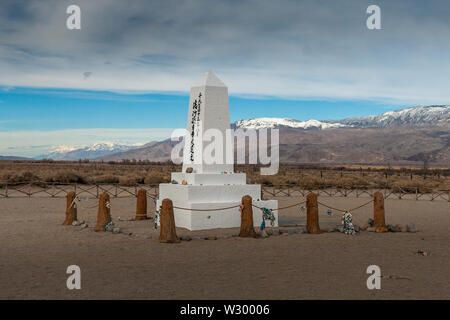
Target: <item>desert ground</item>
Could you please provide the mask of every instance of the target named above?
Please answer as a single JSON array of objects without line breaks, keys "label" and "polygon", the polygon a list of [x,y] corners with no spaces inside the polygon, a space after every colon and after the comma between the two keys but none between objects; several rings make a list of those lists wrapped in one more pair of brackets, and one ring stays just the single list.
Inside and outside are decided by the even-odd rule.
[{"label": "desert ground", "polygon": [[[82,209],[97,204],[95,199],[85,200],[78,210],[78,219],[87,221],[89,228],[61,225],[64,219],[65,199],[37,198],[24,199],[2,198],[0,204],[0,299],[450,299],[450,233],[450,201],[422,201],[389,199],[385,201],[387,224],[415,223],[418,233],[378,233],[363,231],[352,237],[338,232],[314,235],[298,233],[275,235],[266,238],[252,239],[236,237],[239,229],[227,229],[192,232],[177,228],[177,236],[190,236],[192,240],[174,244],[161,244],[156,241],[160,229],[155,230],[153,220],[137,221],[122,221],[134,216],[136,202],[135,198],[111,199],[111,212],[116,225],[123,229],[120,234],[94,232],[97,209]],[[352,208],[366,202],[367,198],[335,198],[320,196],[319,201],[341,208]],[[66,268],[73,263],[81,267],[81,290],[68,290]],[[366,268],[373,263],[381,268],[381,290],[368,290]],[[280,222],[304,224],[307,215],[295,207],[280,212]],[[320,207],[321,228],[329,228],[340,223],[340,214],[334,210],[332,217],[328,216],[324,207]],[[362,225],[372,216],[372,205],[354,211],[354,223]],[[288,206],[304,198],[280,198],[278,206]],[[154,210],[151,203],[149,213]]]}]

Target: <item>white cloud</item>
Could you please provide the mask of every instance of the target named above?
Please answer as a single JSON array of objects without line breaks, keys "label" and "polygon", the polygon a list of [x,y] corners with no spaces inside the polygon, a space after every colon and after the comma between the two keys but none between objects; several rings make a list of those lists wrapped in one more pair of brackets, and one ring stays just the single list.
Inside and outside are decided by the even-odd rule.
[{"label": "white cloud", "polygon": [[186,1],[154,1],[134,0],[132,7],[126,2],[118,2],[111,6],[108,0],[78,1],[82,11],[82,30],[74,32],[65,28],[65,2],[54,0],[42,1],[30,0],[18,7],[15,0],[2,0],[6,10],[0,13],[0,69],[2,73],[0,84],[11,86],[48,87],[122,91],[188,91],[191,84],[207,70],[212,69],[229,87],[232,94],[269,95],[292,99],[318,98],[323,99],[366,99],[403,104],[447,104],[450,100],[447,75],[450,71],[450,59],[446,56],[450,49],[450,26],[447,13],[450,8],[450,2],[429,0],[426,5],[421,1],[377,1],[382,10],[382,30],[370,31],[365,27],[366,10],[370,0],[331,1],[275,1],[270,0],[222,1],[218,4],[208,0]]}]

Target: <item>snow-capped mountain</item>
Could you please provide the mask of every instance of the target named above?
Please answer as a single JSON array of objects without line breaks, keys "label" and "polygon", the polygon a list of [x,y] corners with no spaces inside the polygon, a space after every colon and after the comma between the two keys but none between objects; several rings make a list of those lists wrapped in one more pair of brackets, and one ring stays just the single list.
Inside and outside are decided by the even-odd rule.
[{"label": "snow-capped mountain", "polygon": [[111,142],[99,142],[91,145],[85,146],[57,146],[52,149],[50,153],[42,155],[35,158],[38,159],[69,160],[88,159],[94,159],[100,157],[106,156],[114,153],[126,151],[140,146],[143,144],[127,144]]},{"label": "snow-capped mountain", "polygon": [[233,125],[234,128],[251,129],[276,128],[288,127],[289,128],[314,129],[325,129],[347,127],[347,125],[339,123],[325,122],[320,121],[311,119],[307,121],[300,121],[292,119],[284,118],[253,118],[255,119],[244,120],[240,120],[236,121]]},{"label": "snow-capped mountain", "polygon": [[349,118],[341,120],[315,120],[301,121],[293,119],[283,118],[257,118],[246,120],[239,120],[232,124],[233,128],[253,129],[272,128],[284,128],[316,129],[325,130],[323,129],[345,128],[379,128],[402,127],[421,127],[450,125],[450,106],[420,106],[407,108],[395,111],[390,111],[379,115],[360,117]]},{"label": "snow-capped mountain", "polygon": [[407,108],[395,111],[391,111],[375,116],[360,117],[350,118],[337,121],[340,123],[354,127],[365,128],[371,127],[380,128],[385,128],[398,126],[413,127],[438,126],[445,125],[450,125],[450,106],[420,106],[416,107]]},{"label": "snow-capped mountain", "polygon": [[[301,121],[284,118],[260,118],[237,121],[230,125],[234,128],[252,129],[273,128],[287,128],[291,130],[282,130],[283,146],[280,150],[280,158],[283,162],[316,163],[379,163],[409,161],[421,162],[425,155],[434,163],[449,164],[449,152],[448,139],[450,124],[450,106],[421,106],[388,112],[379,115],[338,120],[327,120],[321,121],[315,120]],[[62,146],[53,149],[52,152],[39,158],[51,158],[55,160],[101,159],[105,161],[127,159],[162,161],[170,159],[171,150],[176,143],[168,139],[163,141],[153,142],[143,145],[134,145],[121,143],[105,142],[82,147]],[[330,134],[327,129],[339,129]],[[297,145],[299,141],[303,141],[301,146]]]}]

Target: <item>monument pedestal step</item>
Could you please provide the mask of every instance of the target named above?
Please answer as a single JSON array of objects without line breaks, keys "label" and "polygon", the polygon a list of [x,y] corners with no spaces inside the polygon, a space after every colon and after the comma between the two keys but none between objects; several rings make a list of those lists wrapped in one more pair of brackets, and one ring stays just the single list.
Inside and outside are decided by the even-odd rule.
[{"label": "monument pedestal step", "polygon": [[159,189],[159,198],[163,199],[167,198],[177,203],[211,203],[237,201],[241,201],[242,197],[246,195],[251,196],[254,201],[260,200],[261,196],[261,185],[193,185],[171,184],[160,184]]},{"label": "monument pedestal step", "polygon": [[229,184],[244,185],[246,184],[246,173],[229,173],[225,174],[217,173],[193,173],[173,172],[170,178],[180,184],[181,184],[184,179],[188,185],[225,185]]}]

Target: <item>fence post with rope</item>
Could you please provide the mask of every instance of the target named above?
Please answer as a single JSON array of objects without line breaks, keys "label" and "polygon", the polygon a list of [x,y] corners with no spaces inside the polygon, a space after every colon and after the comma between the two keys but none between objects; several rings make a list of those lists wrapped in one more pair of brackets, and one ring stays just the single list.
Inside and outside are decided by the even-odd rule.
[{"label": "fence post with rope", "polygon": [[172,201],[169,199],[163,199],[161,208],[160,225],[160,235],[158,241],[161,243],[179,243],[180,239],[177,237],[176,232],[174,214],[174,209]]},{"label": "fence post with rope", "polygon": [[374,202],[374,219],[373,226],[376,228],[386,228],[385,222],[385,218],[384,199],[383,194],[380,192],[376,192],[375,191],[373,200]]},{"label": "fence post with rope", "polygon": [[313,193],[309,193],[307,196],[306,204],[307,208],[307,224],[306,228],[308,233],[313,234],[317,234],[321,233],[320,227],[319,226],[318,205],[317,195]]},{"label": "fence post with rope", "polygon": [[247,195],[245,195],[242,199],[242,205],[240,209],[241,217],[241,223],[239,237],[256,237],[256,234],[254,228],[253,221],[252,200],[251,196]]},{"label": "fence post with rope", "polygon": [[94,231],[98,232],[102,232],[106,231],[107,226],[112,220],[110,212],[110,197],[108,193],[105,192],[99,195],[98,210],[97,223],[95,229],[94,227]]},{"label": "fence post with rope", "polygon": [[137,193],[137,194],[136,215],[135,220],[146,220],[147,218],[147,191],[144,189],[139,189]]},{"label": "fence post with rope", "polygon": [[65,219],[62,225],[72,225],[73,222],[77,220],[77,207],[75,202],[76,200],[76,193],[72,191],[73,192],[68,192],[66,195],[66,206]]}]

